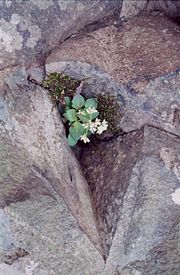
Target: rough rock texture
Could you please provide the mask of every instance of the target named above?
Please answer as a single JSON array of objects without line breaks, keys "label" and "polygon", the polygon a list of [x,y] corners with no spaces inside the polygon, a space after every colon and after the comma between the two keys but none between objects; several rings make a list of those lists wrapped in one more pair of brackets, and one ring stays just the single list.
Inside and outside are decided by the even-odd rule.
[{"label": "rough rock texture", "polygon": [[150,0],[148,5],[147,9],[151,11],[154,10],[162,11],[164,13],[169,17],[173,19],[179,23],[180,23],[179,19],[180,15],[180,2],[177,0],[169,0],[163,1],[165,0],[160,0],[156,1]]},{"label": "rough rock texture", "polygon": [[[116,265],[118,265],[119,274],[135,274],[136,270],[142,274],[178,274],[180,266],[179,255],[179,235],[180,207],[172,199],[172,194],[177,187],[178,189],[180,182],[180,139],[152,128],[146,127],[144,131],[143,146],[136,164],[133,169],[126,194],[123,200],[123,206],[121,210],[121,217],[119,220],[108,260],[106,264],[106,272],[109,274],[116,269]],[[128,273],[128,264],[133,271]],[[139,260],[141,267],[140,272],[138,265]],[[127,268],[121,273],[124,267]]]},{"label": "rough rock texture", "polygon": [[157,11],[163,12],[166,15],[174,20],[179,22],[179,18],[180,2],[177,0],[155,0],[157,1],[151,0],[123,0],[123,3],[121,11],[121,17],[129,18],[140,14],[144,11],[146,12]]},{"label": "rough rock texture", "polygon": [[92,237],[95,244],[100,250],[97,230],[92,210],[88,186],[83,176],[79,166],[72,152],[68,147],[63,127],[57,110],[53,107],[50,99],[46,91],[39,87],[27,81],[27,76],[24,70],[17,70],[11,74],[6,75],[5,82],[1,81],[2,85],[0,89],[0,101],[1,105],[0,112],[0,167],[1,171],[0,176],[0,205],[2,207],[14,201],[23,200],[35,193],[39,193],[50,194],[59,200],[60,196],[64,199],[74,215],[88,235]]},{"label": "rough rock texture", "polygon": [[94,0],[94,1],[85,0],[81,1],[69,0],[32,0],[26,1],[2,0],[0,3],[0,70],[9,66],[16,64],[21,64],[30,65],[34,61],[42,63],[50,50],[56,47],[61,42],[83,27],[85,25],[93,22],[118,10],[121,6],[121,1],[117,0],[109,1]]},{"label": "rough rock texture", "polygon": [[93,203],[98,222],[98,227],[100,234],[103,249],[103,253],[106,259],[107,259],[112,242],[114,234],[116,230],[117,223],[120,216],[123,203],[123,199],[128,187],[133,168],[139,156],[142,145],[142,131],[132,134],[131,134],[124,138],[120,137],[114,141],[102,142],[97,145],[90,144],[88,147],[84,147],[80,157],[80,162],[90,187],[92,193]]},{"label": "rough rock texture", "polygon": [[105,71],[118,83],[132,85],[136,92],[142,92],[149,81],[157,77],[176,70],[179,66],[179,61],[177,57],[179,55],[180,45],[180,33],[177,25],[163,16],[158,17],[153,15],[149,16],[145,15],[126,21],[119,26],[117,25],[113,25],[106,27],[85,35],[76,36],[69,39],[57,48],[48,58],[46,62],[46,69],[49,63],[63,61],[78,61],[96,65]]},{"label": "rough rock texture", "polygon": [[[127,18],[125,19],[136,16],[140,14],[144,11],[147,10],[148,5],[149,1],[150,0],[123,0],[122,8],[121,10],[121,14],[120,14],[122,18]],[[155,0],[157,1],[159,0]]]},{"label": "rough rock texture", "polygon": [[142,93],[137,94],[131,85],[118,85],[108,74],[97,67],[98,66],[91,65],[77,61],[61,61],[59,62],[50,63],[46,65],[47,73],[56,71],[59,72],[64,72],[78,79],[85,79],[84,91],[84,95],[89,96],[95,96],[100,93],[106,94],[109,93],[116,96],[120,106],[119,113],[120,111],[120,116],[118,128],[120,128],[125,132],[129,132],[138,129],[145,125],[151,125],[165,130],[180,136],[180,94],[179,90],[180,80],[180,75],[179,70],[150,81],[144,88]]},{"label": "rough rock texture", "polygon": [[[180,72],[178,59],[180,46],[178,25],[155,10],[161,11],[178,22],[178,1],[124,1],[120,19],[117,16],[121,8],[122,1],[94,1],[54,0],[0,1],[0,70],[5,69],[0,72],[0,262],[0,274],[11,275],[82,275],[87,274],[112,275],[178,275],[180,268],[179,242],[180,200],[178,196],[180,189]],[[80,160],[87,182],[76,158],[68,147],[60,117],[45,90],[29,81],[42,82],[44,72],[64,72],[75,78],[83,80],[83,95],[95,97],[98,93],[115,95],[119,104],[119,126],[122,130],[122,136],[108,141],[98,141],[82,149]],[[56,46],[60,46],[47,58],[45,69],[43,65],[47,56]],[[142,12],[141,16],[132,18],[128,22],[126,19]],[[25,66],[3,69],[17,64]],[[61,45],[58,44],[75,34]]]},{"label": "rough rock texture", "polygon": [[[157,78],[151,81],[145,88],[142,94],[137,96],[134,94],[131,99],[126,101],[127,105],[127,111],[124,115],[120,123],[122,128],[127,132],[138,128],[144,125],[151,125],[163,129],[167,131],[175,134],[179,136],[180,134],[180,93],[179,89],[180,81],[180,71],[176,71],[161,77]],[[128,89],[129,92],[129,86]]]},{"label": "rough rock texture", "polygon": [[[79,227],[77,222],[68,209],[62,200],[57,201],[49,196],[44,196],[40,195],[26,201],[12,204],[4,209],[5,221],[5,225],[8,218],[10,221],[7,225],[9,229],[9,237],[14,239],[12,248],[7,251],[2,258],[2,260],[9,264],[14,269],[23,272],[23,274],[42,275],[73,274],[92,275],[101,273],[104,266],[104,262],[101,256],[87,237]],[[25,251],[24,255],[17,252],[17,251]],[[14,257],[16,252],[17,258]]]},{"label": "rough rock texture", "polygon": [[25,274],[18,270],[8,265],[3,263],[4,264],[0,264],[0,274],[3,275],[8,275],[6,274],[11,275],[25,275]]},{"label": "rough rock texture", "polygon": [[[31,65],[33,61],[39,63],[43,63],[46,57],[53,48],[70,36],[75,33],[86,25],[102,19],[105,16],[111,15],[115,12],[123,17],[124,16],[133,16],[146,9],[163,11],[171,17],[176,18],[179,16],[178,11],[180,7],[179,1],[129,1],[113,0],[109,1],[105,0],[92,0],[94,1],[85,0],[81,1],[69,0],[33,0],[25,1],[21,0],[17,1],[11,0],[1,0],[0,5],[0,69],[17,64]],[[121,11],[122,2],[123,3],[122,12]]]},{"label": "rough rock texture", "polygon": [[[120,271],[126,266],[132,265],[138,270],[138,261],[144,261],[140,270],[145,275],[144,267],[147,263],[147,274],[160,274],[161,269],[169,274],[177,274],[180,266],[178,246],[179,238],[178,234],[180,218],[180,209],[179,205],[174,203],[172,196],[173,192],[180,186],[180,139],[157,129],[149,127],[145,127],[145,129],[125,135],[118,139],[107,143],[101,142],[98,147],[91,145],[92,149],[84,148],[81,158],[81,163],[83,167],[93,195],[93,203],[97,217],[100,232],[104,250],[107,259],[105,271],[105,274],[112,274],[118,266],[119,274],[127,274]],[[163,254],[168,248],[172,248],[167,252],[170,257],[164,265],[165,260],[168,256]]]},{"label": "rough rock texture", "polygon": [[1,208],[0,211],[0,254],[3,251],[8,251],[9,248],[10,250],[13,240],[12,236],[10,234],[10,225],[9,221],[4,212]]}]

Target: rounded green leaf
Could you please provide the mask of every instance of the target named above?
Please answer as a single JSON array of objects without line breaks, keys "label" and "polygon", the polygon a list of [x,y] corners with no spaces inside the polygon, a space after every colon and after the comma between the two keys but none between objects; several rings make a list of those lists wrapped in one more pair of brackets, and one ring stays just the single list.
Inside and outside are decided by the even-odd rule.
[{"label": "rounded green leaf", "polygon": [[98,117],[99,113],[97,110],[96,112],[92,113],[91,116],[92,120],[93,120]]},{"label": "rounded green leaf", "polygon": [[85,103],[85,101],[83,97],[84,96],[78,95],[74,96],[74,97],[72,101],[72,107],[77,110],[83,107]]},{"label": "rounded green leaf", "polygon": [[69,109],[71,110],[67,110],[65,114],[63,115],[68,121],[73,122],[77,119],[76,112],[74,109]]},{"label": "rounded green leaf", "polygon": [[71,98],[67,96],[66,97],[65,95],[64,100],[66,104],[66,106],[70,107],[71,105]]},{"label": "rounded green leaf", "polygon": [[77,121],[73,123],[69,129],[70,135],[71,135],[73,139],[78,140],[81,138],[79,137],[85,133],[85,129],[84,128],[80,122]]},{"label": "rounded green leaf", "polygon": [[85,104],[85,108],[87,108],[92,107],[90,108],[94,107],[96,110],[98,106],[98,103],[96,99],[94,98],[90,98],[86,100]]},{"label": "rounded green leaf", "polygon": [[88,122],[90,119],[90,118],[89,114],[84,113],[86,114],[82,115],[84,114],[77,114],[77,116],[80,120],[80,121],[84,122]]},{"label": "rounded green leaf", "polygon": [[70,147],[71,145],[71,147],[77,144],[77,140],[73,139],[73,138],[69,133],[68,138],[68,143]]}]

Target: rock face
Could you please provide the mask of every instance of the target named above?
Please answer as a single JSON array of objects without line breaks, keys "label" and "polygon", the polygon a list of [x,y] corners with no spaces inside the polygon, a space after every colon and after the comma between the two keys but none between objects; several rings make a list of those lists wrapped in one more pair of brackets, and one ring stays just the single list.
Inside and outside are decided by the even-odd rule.
[{"label": "rock face", "polygon": [[133,18],[121,24],[120,26],[116,24],[100,29],[89,34],[81,34],[71,38],[58,47],[48,58],[46,62],[46,68],[47,72],[51,68],[50,64],[54,62],[67,61],[78,61],[89,64],[96,65],[107,73],[118,83],[128,85],[137,93],[142,93],[144,88],[150,81],[160,76],[176,70],[179,66],[179,61],[177,57],[179,53],[180,45],[179,33],[177,25],[163,16],[162,15],[158,17],[154,15],[147,16],[143,15],[136,18]]},{"label": "rock face", "polygon": [[[0,1],[0,168],[0,274],[11,275],[97,275],[162,275],[178,275],[180,268],[179,240],[180,222],[180,97],[179,42],[179,31],[177,25],[159,12],[154,12],[149,16],[149,11],[155,10],[162,11],[171,18],[177,19],[178,1],[123,1],[121,16],[117,17],[121,9],[122,1],[93,1],[53,0],[7,1]],[[83,96],[91,96],[111,94],[115,96],[119,105],[118,126],[122,130],[121,135],[108,141],[100,140],[83,147],[78,161],[68,146],[60,116],[47,91],[32,82],[41,83],[43,78],[42,72],[64,72],[77,79],[82,80]],[[127,19],[142,12],[141,16]]]},{"label": "rock face", "polygon": [[123,17],[124,16],[128,17],[136,15],[141,11],[146,9],[163,11],[171,17],[178,19],[179,1],[131,1],[113,0],[109,1],[99,0],[95,0],[91,1],[87,0],[80,1],[68,0],[34,0],[26,1],[2,0],[0,3],[0,42],[0,70],[8,67],[14,65],[22,64],[27,66],[32,64],[33,62],[42,64],[49,53],[53,49],[61,42],[75,33],[86,25],[102,19],[106,16],[111,15],[115,12]]},{"label": "rock face", "polygon": [[14,201],[23,200],[29,197],[34,193],[46,194],[50,194],[58,200],[62,197],[66,202],[72,212],[77,217],[82,228],[87,231],[87,235],[92,236],[94,240],[94,244],[100,249],[97,231],[91,204],[88,187],[77,162],[71,151],[68,147],[63,127],[56,109],[52,105],[51,101],[46,91],[41,88],[27,82],[27,76],[24,70],[16,70],[16,72],[7,75],[4,85],[1,86],[0,99],[1,104],[0,115],[0,149],[1,153],[0,162],[1,171],[0,176],[0,205],[2,207]]},{"label": "rock face", "polygon": [[[26,272],[22,274],[42,275],[71,274],[101,274],[104,266],[104,262],[102,257],[79,227],[77,222],[71,214],[61,198],[58,203],[55,199],[48,196],[39,195],[23,202],[15,203],[5,208],[4,213],[6,219],[11,219],[8,224],[9,230],[9,237],[13,236],[13,247],[4,253],[3,260],[10,265],[12,269]],[[15,254],[19,255],[15,260],[14,256]],[[14,270],[14,275],[16,274]]]},{"label": "rock face", "polygon": [[123,205],[123,199],[128,187],[132,172],[132,170],[139,156],[141,150],[143,135],[142,131],[139,131],[124,138],[120,137],[116,140],[107,142],[102,142],[96,146],[92,144],[89,148],[84,148],[81,155],[80,160],[82,166],[90,187],[92,193],[93,203],[98,222],[98,227],[100,234],[104,255],[107,260],[109,252],[115,232],[116,232],[117,223],[121,215],[121,209]]},{"label": "rock face", "polygon": [[[136,269],[139,274],[160,274],[164,271],[168,274],[178,274],[180,266],[178,244],[180,240],[178,236],[180,216],[180,208],[178,204],[173,201],[172,193],[179,187],[180,181],[180,139],[157,129],[149,127],[145,127],[145,129],[129,134],[108,143],[100,142],[98,148],[94,147],[89,151],[86,147],[82,154],[81,161],[93,195],[93,204],[95,209],[104,250],[107,260],[105,270],[105,274],[135,274]],[[129,269],[134,271],[128,272],[124,271]]]},{"label": "rock face", "polygon": [[116,0],[110,1],[98,0],[92,1],[84,0],[86,1],[62,0],[55,1],[53,0],[44,0],[16,1],[12,0],[8,1],[2,0],[0,3],[0,70],[9,66],[21,64],[29,65],[33,63],[33,61],[42,63],[49,52],[61,42],[83,27],[85,25],[93,22],[111,14],[116,10],[120,9],[122,1]]},{"label": "rock face", "polygon": [[[104,71],[103,71],[96,66],[76,61],[57,61],[45,64],[47,73],[56,71],[59,72],[65,72],[78,79],[85,79],[84,91],[84,95],[89,96],[95,96],[100,93],[107,94],[109,93],[116,96],[120,106],[119,110],[120,118],[117,127],[122,129],[124,132],[128,132],[136,130],[146,125],[151,125],[160,128],[180,136],[180,96],[179,92],[180,78],[179,69],[166,75],[147,81],[149,82],[143,85],[141,92],[137,93],[133,87],[134,83],[123,85],[118,84]],[[138,89],[137,85],[135,89]]]},{"label": "rock face", "polygon": [[164,14],[178,22],[179,22],[179,15],[180,5],[179,1],[169,0],[155,0],[157,1],[151,0],[135,0],[131,1],[127,0],[124,0],[123,3],[121,11],[121,17],[129,18],[140,14],[143,12],[159,11],[164,13]]},{"label": "rock face", "polygon": [[[179,156],[180,153],[179,138],[169,135],[158,130],[146,127],[144,131],[143,144],[139,157],[132,171],[131,177],[128,188],[123,200],[123,207],[121,211],[121,217],[118,223],[117,228],[106,267],[109,272],[113,270],[117,263],[119,266],[118,270],[123,270],[121,274],[134,274],[136,270],[143,274],[170,274],[178,274],[180,266],[178,244],[179,240],[178,231],[179,233],[180,207],[172,199],[172,194],[177,187],[178,189],[180,183]],[[141,267],[139,268],[138,263]]]},{"label": "rock face", "polygon": [[[110,93],[116,95],[120,105],[121,118],[119,124],[124,133],[134,132],[108,143],[103,142],[97,146],[91,145],[83,150],[80,161],[91,189],[94,207],[103,250],[103,254],[107,261],[104,274],[136,274],[145,274],[144,267],[150,275],[152,263],[154,274],[160,274],[161,270],[166,270],[168,274],[178,274],[180,264],[176,256],[172,265],[161,256],[162,264],[156,265],[158,251],[162,253],[171,247],[173,251],[169,256],[171,260],[178,247],[173,246],[178,234],[179,210],[179,206],[173,202],[172,195],[179,184],[179,138],[169,136],[164,130],[179,136],[180,132],[180,96],[179,89],[180,81],[177,57],[179,49],[178,31],[175,35],[177,26],[163,16],[157,17],[153,15],[149,16],[143,16],[131,19],[119,27],[115,24],[93,32],[87,35],[80,34],[70,39],[52,53],[46,61],[46,73],[56,71],[65,72],[78,79],[85,79],[84,95],[96,95],[100,93]],[[156,128],[145,127],[145,130],[137,130],[145,125],[150,125]],[[167,195],[159,201],[159,193]],[[169,43],[174,43],[173,48],[165,47]],[[160,220],[163,212],[167,212],[167,216]],[[147,255],[151,255],[147,263],[145,259]],[[168,158],[171,168],[167,168]],[[150,202],[146,205],[146,195]],[[127,222],[124,214],[127,210]],[[172,212],[166,211],[171,206]],[[138,262],[141,262],[140,268],[138,270]],[[164,189],[164,184],[167,180],[166,189]],[[169,57],[164,60],[164,54]],[[134,269],[127,269],[132,265]],[[138,205],[133,207],[133,202]],[[167,44],[163,44],[165,39]],[[154,204],[154,209],[150,206]]]}]

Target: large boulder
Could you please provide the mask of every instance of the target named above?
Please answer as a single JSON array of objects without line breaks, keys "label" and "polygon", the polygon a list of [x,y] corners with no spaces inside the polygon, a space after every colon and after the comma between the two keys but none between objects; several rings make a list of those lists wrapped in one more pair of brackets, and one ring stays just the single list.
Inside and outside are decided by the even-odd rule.
[{"label": "large boulder", "polygon": [[31,65],[34,61],[42,63],[51,50],[57,46],[61,42],[88,24],[100,19],[111,14],[116,10],[120,9],[122,1],[116,0],[111,1],[97,0],[91,1],[87,0],[83,1],[65,0],[60,0],[56,1],[52,0],[44,0],[16,1],[12,0],[8,1],[2,0],[0,4],[0,70],[16,64]]},{"label": "large boulder", "polygon": [[104,261],[102,257],[88,238],[80,228],[76,219],[71,214],[61,198],[58,202],[51,197],[42,195],[34,196],[30,199],[23,202],[14,203],[4,209],[3,220],[6,231],[4,234],[4,243],[8,243],[7,238],[11,239],[11,247],[10,247],[2,252],[0,246],[0,260],[5,263],[0,264],[0,274],[4,274],[2,270],[6,271],[5,275],[9,274],[17,275],[21,274],[32,275],[67,274],[80,275],[101,274],[104,267]]},{"label": "large boulder", "polygon": [[146,126],[144,129],[125,135],[107,143],[101,142],[97,145],[91,145],[90,149],[85,147],[81,156],[81,163],[90,186],[93,198],[93,204],[95,208],[104,253],[107,260],[105,269],[103,274],[120,274],[124,275],[139,274],[143,275],[150,274],[178,274],[180,265],[178,244],[180,240],[179,237],[180,215],[180,203],[177,195],[180,185],[180,138],[157,129]]},{"label": "large boulder", "polygon": [[[84,79],[84,94],[88,96],[96,95],[100,93],[105,95],[109,93],[116,96],[120,106],[119,113],[119,127],[125,132],[130,132],[148,124],[168,131],[180,136],[180,100],[179,87],[180,83],[179,64],[177,57],[180,44],[178,33],[175,29],[175,24],[162,16],[160,18],[152,16],[140,16],[137,18],[133,18],[119,27],[112,25],[93,32],[90,34],[71,38],[58,48],[47,58],[45,68],[47,74],[53,72],[64,72],[78,79]],[[166,46],[171,45],[171,47]]]},{"label": "large boulder", "polygon": [[[40,1],[0,1],[0,10],[0,69],[5,69],[0,72],[0,270],[1,274],[31,274],[44,275],[69,274],[138,275],[157,274],[178,275],[180,267],[179,256],[180,187],[180,97],[179,88],[180,82],[179,65],[177,57],[179,52],[179,31],[176,24],[159,13],[155,13],[132,18],[128,21],[112,16],[113,11],[120,12],[122,1],[80,1],[68,1],[58,0]],[[49,95],[40,85],[34,84],[42,81],[43,74],[39,74],[40,67],[35,62],[45,66],[46,74],[53,72],[64,72],[81,81],[84,96],[114,95],[119,105],[117,129],[121,129],[122,135],[111,140],[97,140],[80,151],[80,166],[72,151],[68,146],[60,116]],[[145,10],[164,10],[174,2],[175,8],[170,17],[175,16],[177,6],[175,1],[148,1],[128,1],[124,1],[123,13],[130,4],[133,12],[122,16],[128,17]],[[98,29],[105,21],[97,21],[110,14],[112,25]],[[6,69],[17,64],[21,66]],[[60,45],[66,38],[70,38]],[[76,33],[80,28],[82,32]]]},{"label": "large boulder", "polygon": [[65,73],[76,79],[82,80],[83,88],[82,94],[86,97],[98,97],[98,95],[103,95],[106,99],[106,96],[111,95],[118,104],[119,106],[115,117],[117,129],[121,129],[125,133],[136,130],[148,124],[168,131],[177,135],[180,135],[180,126],[179,121],[180,103],[179,88],[180,78],[179,69],[173,72],[150,81],[143,88],[143,92],[138,94],[131,85],[119,85],[104,71],[95,65],[90,64],[78,61],[59,61],[46,64],[46,70],[47,74],[54,72]]},{"label": "large boulder", "polygon": [[67,143],[64,129],[57,111],[53,106],[47,92],[40,87],[28,82],[26,72],[22,69],[14,72],[3,72],[0,90],[0,186],[0,207],[3,207],[13,202],[24,200],[30,197],[34,194],[48,194],[58,200],[63,198],[82,228],[86,231],[87,235],[93,238],[92,242],[101,250],[90,198],[89,189],[86,181],[82,174],[80,167]]},{"label": "large boulder", "polygon": [[[90,64],[98,67],[107,73],[118,83],[127,85],[137,93],[142,93],[145,86],[153,79],[176,70],[179,66],[179,61],[177,57],[179,53],[180,43],[180,35],[175,23],[163,16],[158,17],[154,15],[143,15],[138,17],[129,19],[127,22],[123,22],[120,26],[115,23],[111,25],[92,32],[88,34],[85,32],[70,38],[54,50],[49,56],[46,61],[46,70],[52,69],[51,63],[63,61],[77,61]],[[57,65],[54,69],[58,69]]]},{"label": "large boulder", "polygon": [[137,270],[137,274],[179,274],[180,267],[178,242],[179,244],[180,206],[177,200],[174,200],[174,192],[179,188],[180,180],[180,163],[179,159],[180,153],[180,139],[156,129],[145,127],[142,148],[140,154],[132,172],[126,194],[123,199],[123,206],[120,211],[121,215],[119,220],[108,260],[106,266],[107,274],[110,274],[115,269],[118,264],[118,274],[135,274]]}]

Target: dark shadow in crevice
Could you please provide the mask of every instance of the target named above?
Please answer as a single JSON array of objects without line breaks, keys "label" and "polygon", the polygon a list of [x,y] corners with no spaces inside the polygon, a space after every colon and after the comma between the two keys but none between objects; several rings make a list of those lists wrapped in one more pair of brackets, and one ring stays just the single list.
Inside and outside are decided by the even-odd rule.
[{"label": "dark shadow in crevice", "polygon": [[81,147],[81,153],[78,158],[85,176],[90,188],[92,199],[92,203],[97,223],[97,226],[100,237],[104,260],[106,261],[108,257],[114,235],[115,234],[118,221],[121,215],[121,211],[123,204],[123,199],[126,193],[132,172],[132,170],[140,154],[143,141],[143,130],[139,130],[128,134],[124,134],[108,141],[100,140]]}]

